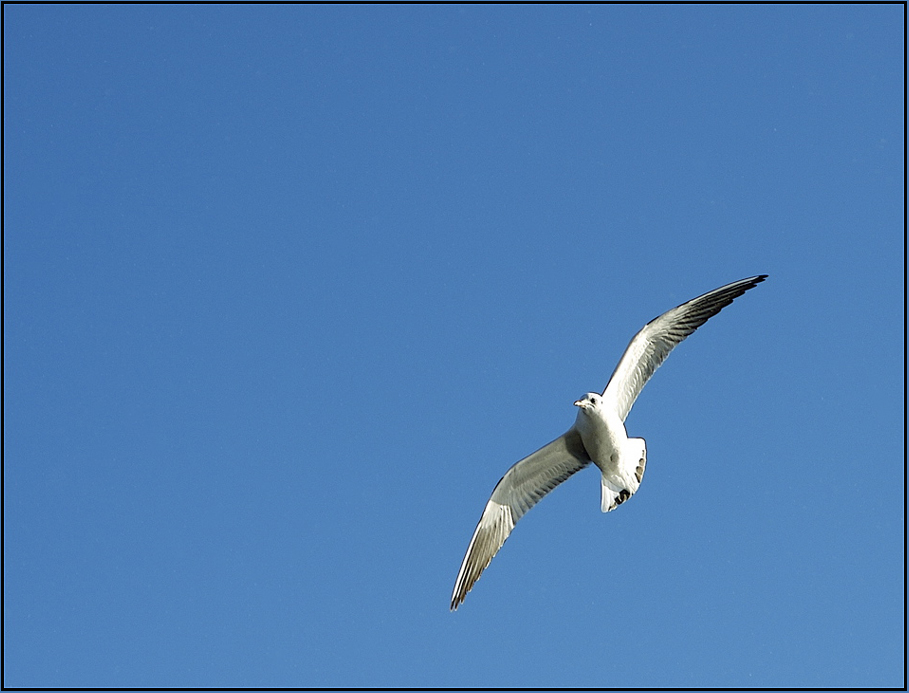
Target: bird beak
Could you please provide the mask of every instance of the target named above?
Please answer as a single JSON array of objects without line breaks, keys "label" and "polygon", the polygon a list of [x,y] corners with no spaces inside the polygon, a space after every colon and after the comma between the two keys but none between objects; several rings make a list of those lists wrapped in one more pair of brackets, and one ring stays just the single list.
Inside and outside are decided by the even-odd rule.
[{"label": "bird beak", "polygon": [[583,407],[586,405],[585,404],[584,400],[578,400],[573,403],[573,405],[579,407]]}]

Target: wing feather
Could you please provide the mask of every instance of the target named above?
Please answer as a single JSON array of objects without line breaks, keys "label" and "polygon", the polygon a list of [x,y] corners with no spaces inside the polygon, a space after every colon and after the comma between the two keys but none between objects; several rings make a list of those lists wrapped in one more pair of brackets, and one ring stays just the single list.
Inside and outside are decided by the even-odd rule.
[{"label": "wing feather", "polygon": [[645,325],[630,342],[608,383],[603,395],[606,399],[611,399],[623,423],[645,384],[674,348],[707,321],[747,291],[766,279],[768,275],[759,275],[731,283],[702,295],[666,312]]},{"label": "wing feather", "polygon": [[452,593],[451,610],[456,610],[510,534],[518,520],[548,493],[576,472],[588,465],[590,461],[578,432],[572,427],[567,433],[512,466],[495,487],[477,526],[461,565]]}]

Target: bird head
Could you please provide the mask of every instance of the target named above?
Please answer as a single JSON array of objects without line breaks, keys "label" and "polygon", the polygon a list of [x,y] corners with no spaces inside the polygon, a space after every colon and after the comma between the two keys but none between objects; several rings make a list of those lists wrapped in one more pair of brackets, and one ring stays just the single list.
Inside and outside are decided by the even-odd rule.
[{"label": "bird head", "polygon": [[602,400],[602,396],[597,393],[588,393],[581,398],[573,403],[574,405],[586,410],[591,410],[597,408],[600,404]]}]

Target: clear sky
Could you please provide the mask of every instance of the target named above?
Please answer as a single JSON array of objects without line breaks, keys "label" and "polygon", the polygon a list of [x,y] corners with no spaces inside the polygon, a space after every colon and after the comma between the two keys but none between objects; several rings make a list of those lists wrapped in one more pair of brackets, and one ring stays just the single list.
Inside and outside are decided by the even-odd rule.
[{"label": "clear sky", "polygon": [[[4,10],[4,668],[6,686],[671,686],[904,686],[904,7],[900,5],[632,6],[6,6]],[[451,590],[467,544],[493,487],[510,465],[567,430],[579,395],[603,388],[631,336],[651,317],[722,284],[761,272],[770,276],[679,346],[645,389],[626,425],[649,444],[647,474],[635,498],[604,516],[593,467],[569,479],[524,518],[458,612],[448,612]]]}]

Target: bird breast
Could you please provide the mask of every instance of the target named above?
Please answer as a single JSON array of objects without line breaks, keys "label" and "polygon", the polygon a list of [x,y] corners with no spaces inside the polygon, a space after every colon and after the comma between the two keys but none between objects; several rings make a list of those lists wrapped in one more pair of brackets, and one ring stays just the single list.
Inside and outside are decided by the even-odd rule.
[{"label": "bird breast", "polygon": [[618,463],[622,443],[628,438],[623,424],[616,414],[610,416],[600,408],[579,408],[576,423],[576,427],[580,435],[585,448],[594,463],[602,469]]}]

